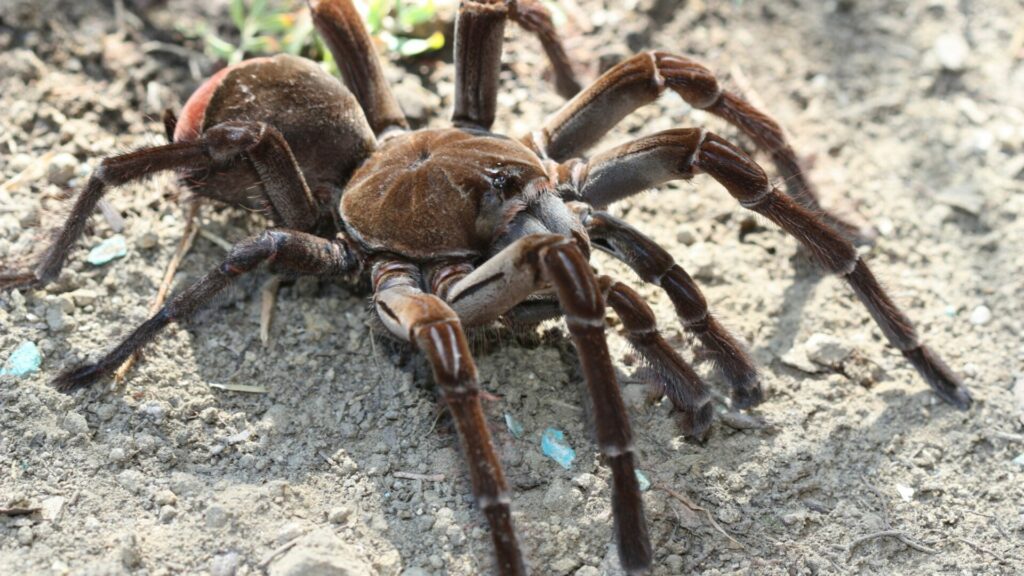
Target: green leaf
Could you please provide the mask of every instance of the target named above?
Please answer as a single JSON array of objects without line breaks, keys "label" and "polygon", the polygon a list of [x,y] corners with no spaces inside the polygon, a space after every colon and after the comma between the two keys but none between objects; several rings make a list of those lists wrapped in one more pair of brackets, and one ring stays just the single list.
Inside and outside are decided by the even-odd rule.
[{"label": "green leaf", "polygon": [[236,27],[240,30],[244,27],[246,16],[246,11],[244,3],[244,0],[231,0],[229,8],[231,18]]},{"label": "green leaf", "polygon": [[401,39],[398,44],[398,52],[403,56],[416,56],[428,52],[438,50],[444,46],[444,35],[440,32],[436,32],[426,39],[413,38]]},{"label": "green leaf", "polygon": [[312,20],[308,12],[304,11],[298,15],[290,32],[285,38],[285,42],[284,51],[289,54],[297,55],[301,53],[304,47],[310,44],[313,33],[313,25]]},{"label": "green leaf", "polygon": [[211,33],[205,37],[206,47],[218,58],[226,61],[230,59],[236,50],[236,47],[232,44]]},{"label": "green leaf", "polygon": [[366,17],[367,24],[371,34],[375,35],[382,30],[384,18],[391,12],[391,0],[370,0]]},{"label": "green leaf", "polygon": [[428,22],[434,19],[436,15],[436,9],[433,0],[429,0],[419,5],[403,6],[398,12],[397,17],[400,27],[406,30],[410,30],[421,24]]},{"label": "green leaf", "polygon": [[266,11],[266,0],[251,0],[250,12],[249,15],[251,19],[258,20],[263,17]]}]

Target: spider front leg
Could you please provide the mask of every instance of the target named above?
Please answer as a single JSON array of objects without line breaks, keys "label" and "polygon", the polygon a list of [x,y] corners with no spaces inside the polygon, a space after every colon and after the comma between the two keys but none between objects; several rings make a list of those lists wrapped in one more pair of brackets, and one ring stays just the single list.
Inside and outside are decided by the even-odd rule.
[{"label": "spider front leg", "polygon": [[111,373],[136,351],[151,342],[168,323],[186,320],[230,284],[238,276],[252,270],[264,262],[273,262],[278,270],[303,275],[345,275],[357,272],[361,266],[361,258],[347,238],[340,234],[332,240],[302,232],[278,229],[271,229],[236,244],[226,259],[217,267],[174,298],[153,316],[137,328],[114,349],[94,364],[83,366],[64,372],[52,382],[58,390],[67,392],[93,384],[102,377]]},{"label": "spider front leg", "polygon": [[55,239],[33,271],[27,272],[0,272],[0,288],[47,284],[57,278],[71,248],[81,235],[98,202],[110,187],[117,186],[167,170],[186,172],[199,172],[224,166],[243,156],[249,158],[263,181],[263,188],[276,221],[290,228],[305,231],[315,229],[318,218],[318,209],[284,137],[273,127],[254,122],[226,122],[208,129],[198,139],[152,147],[105,159],[93,173],[85,187],[78,196],[68,217]]},{"label": "spider front leg", "polygon": [[591,402],[597,442],[613,475],[612,506],[619,552],[622,564],[628,573],[642,573],[650,567],[652,554],[637,477],[631,427],[620,392],[605,337],[604,301],[599,284],[580,248],[571,240],[557,234],[534,234],[515,241],[446,290],[445,299],[466,325],[476,325],[492,321],[548,284],[554,288],[579,357]]},{"label": "spider front leg", "polygon": [[481,404],[476,369],[459,318],[446,303],[437,296],[425,293],[419,287],[419,272],[413,265],[395,261],[378,263],[373,269],[374,304],[380,318],[393,335],[414,345],[426,354],[445,403],[451,412],[462,441],[478,506],[487,518],[496,552],[499,573],[503,576],[524,576],[527,572],[512,520],[507,484],[489,432]]},{"label": "spider front leg", "polygon": [[554,28],[550,14],[545,7],[535,0],[466,0],[460,3],[456,22],[454,56],[456,73],[455,86],[455,103],[452,120],[456,126],[489,130],[494,121],[505,23],[509,18],[538,37],[554,68],[556,89],[566,99],[577,93],[580,88],[568,57]]},{"label": "spider front leg", "polygon": [[939,396],[960,409],[968,409],[972,401],[967,389],[941,358],[919,340],[912,323],[894,303],[875,278],[850,241],[821,220],[815,213],[773,187],[764,171],[742,151],[719,136],[699,129],[681,129],[667,131],[634,141],[597,156],[588,163],[563,166],[560,172],[570,178],[583,200],[600,206],[674,179],[688,178],[698,171],[706,172],[723,186],[742,206],[765,216],[797,239],[826,270],[841,276],[848,282],[887,338],[913,365]]},{"label": "spider front leg", "polygon": [[722,118],[739,129],[770,155],[778,171],[787,184],[789,194],[805,207],[821,214],[827,223],[859,242],[870,242],[872,234],[827,212],[820,206],[814,186],[806,176],[795,153],[777,122],[738,96],[723,89],[711,71],[691,59],[664,52],[653,51],[638,54],[612,68],[546,120],[542,128],[522,140],[540,154],[561,162],[580,155],[593,145],[626,116],[638,108],[653,102],[667,89],[672,89],[694,108],[705,110]]}]

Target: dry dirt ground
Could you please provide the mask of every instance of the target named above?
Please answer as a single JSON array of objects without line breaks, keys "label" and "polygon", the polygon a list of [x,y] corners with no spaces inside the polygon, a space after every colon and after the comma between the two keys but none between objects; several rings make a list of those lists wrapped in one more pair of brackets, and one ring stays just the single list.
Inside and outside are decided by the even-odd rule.
[{"label": "dry dirt ground", "polygon": [[[820,275],[782,232],[747,213],[706,177],[641,195],[616,209],[669,248],[703,285],[714,310],[749,343],[763,371],[768,400],[745,418],[726,414],[703,446],[681,439],[667,405],[645,405],[644,379],[615,327],[611,343],[634,423],[641,467],[654,486],[645,494],[658,574],[1012,574],[1024,573],[1024,250],[1024,9],[1018,0],[610,2],[575,0],[568,43],[573,55],[595,68],[650,46],[695,55],[785,124],[831,205],[856,212],[881,232],[866,258],[918,324],[921,334],[964,376],[977,402],[965,413],[942,404],[880,333],[842,281]],[[269,346],[258,340],[259,288],[268,276],[256,273],[194,323],[168,329],[121,389],[61,395],[46,384],[60,370],[106,350],[116,338],[142,319],[183,230],[183,209],[172,177],[118,189],[108,199],[123,216],[128,256],[99,267],[85,263],[86,250],[115,232],[99,215],[57,283],[43,290],[0,293],[0,361],[26,340],[39,345],[43,368],[29,377],[0,379],[0,570],[6,574],[300,574],[318,562],[342,574],[466,575],[490,572],[492,560],[486,528],[474,506],[458,444],[423,365],[372,331],[366,296],[339,283],[302,281],[281,290]],[[37,247],[43,230],[58,224],[61,189],[77,187],[102,156],[162,142],[159,112],[180,104],[214,65],[176,32],[204,21],[227,26],[226,2],[177,0],[116,18],[110,1],[1,0],[0,28],[0,259],[8,265]],[[485,406],[514,492],[515,514],[536,574],[619,574],[612,540],[607,469],[600,464],[581,404],[581,378],[562,326],[555,323],[525,342],[500,333],[478,347],[482,384],[496,397]],[[558,107],[535,40],[511,29],[497,129],[520,134]],[[443,123],[451,104],[453,68],[444,60],[388,65],[403,104],[419,122]],[[179,289],[219,261],[225,253],[210,237],[237,241],[261,226],[258,217],[205,207],[200,235],[174,281]],[[736,131],[671,97],[634,114],[609,142],[675,126],[706,125],[732,138]],[[629,280],[651,301],[674,345],[691,355],[665,296],[600,255],[599,267]],[[569,471],[540,454],[539,438],[546,427],[562,428],[578,456]],[[521,439],[508,432],[506,412],[524,426]],[[833,367],[814,363],[827,351],[840,353]],[[234,384],[264,387],[256,394],[223,389]],[[714,387],[725,392],[722,380],[702,367]],[[842,345],[824,349],[816,343],[832,337]],[[14,507],[41,509],[14,516]]]}]

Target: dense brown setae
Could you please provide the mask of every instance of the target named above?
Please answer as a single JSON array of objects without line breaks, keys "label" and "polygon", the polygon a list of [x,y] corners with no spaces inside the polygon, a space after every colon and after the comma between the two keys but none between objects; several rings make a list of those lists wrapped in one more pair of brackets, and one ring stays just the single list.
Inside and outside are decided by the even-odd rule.
[{"label": "dense brown setae", "polygon": [[[515,140],[492,132],[504,27],[509,18],[537,35],[552,61],[558,91],[571,96],[579,85],[547,13],[536,0],[461,2],[455,36],[456,94],[452,128],[411,131],[388,87],[358,14],[349,0],[310,1],[315,23],[344,72],[345,86],[309,61],[289,56],[253,59],[220,71],[200,87],[182,108],[180,121],[168,114],[165,123],[171,143],[105,159],[76,199],[72,213],[36,267],[0,273],[0,287],[43,286],[55,278],[106,189],[164,170],[175,170],[197,196],[264,212],[274,227],[235,245],[222,263],[179,294],[96,363],[68,370],[53,381],[63,391],[83,388],[107,376],[170,323],[186,319],[239,276],[271,261],[276,271],[298,275],[336,275],[370,280],[376,313],[391,334],[424,352],[461,438],[477,503],[491,528],[498,574],[513,576],[529,571],[513,522],[509,492],[480,402],[480,387],[464,329],[502,319],[535,322],[562,315],[580,356],[600,450],[611,473],[615,538],[624,570],[633,575],[650,571],[652,552],[635,472],[638,459],[605,337],[606,302],[621,319],[626,338],[659,376],[657,393],[672,402],[683,434],[703,438],[712,422],[711,395],[697,374],[660,334],[652,311],[634,290],[610,277],[594,275],[587,258],[594,247],[627,263],[643,280],[661,287],[675,307],[683,327],[698,338],[731,385],[734,408],[752,407],[764,399],[757,371],[745,347],[714,317],[695,282],[664,249],[625,222],[595,210],[650,187],[703,172],[716,180],[742,205],[767,217],[801,242],[826,270],[844,277],[886,336],[945,401],[964,410],[972,404],[966,388],[936,353],[920,342],[911,322],[885,293],[851,243],[858,230],[822,210],[781,129],[769,116],[722,88],[710,71],[690,59],[661,52],[642,53],[621,63],[576,95],[538,129]],[[789,187],[786,194],[773,187],[765,171],[729,141],[699,128],[680,128],[645,137],[587,158],[580,157],[627,114],[669,90],[737,126],[770,155]]]}]

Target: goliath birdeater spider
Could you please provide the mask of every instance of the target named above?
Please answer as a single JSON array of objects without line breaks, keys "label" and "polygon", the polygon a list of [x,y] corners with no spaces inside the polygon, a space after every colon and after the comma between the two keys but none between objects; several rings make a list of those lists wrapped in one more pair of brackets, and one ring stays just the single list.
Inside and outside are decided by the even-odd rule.
[{"label": "goliath birdeater spider", "polygon": [[[234,246],[224,262],[183,291],[98,362],[66,371],[53,381],[63,391],[85,387],[108,375],[170,323],[187,319],[239,276],[266,262],[293,275],[338,275],[370,279],[376,313],[391,334],[424,352],[463,444],[478,505],[489,523],[500,575],[519,575],[528,572],[511,515],[508,488],[480,403],[481,392],[464,329],[503,319],[535,321],[563,315],[578,352],[591,403],[597,441],[611,474],[615,533],[623,566],[630,574],[647,573],[653,560],[637,477],[631,430],[605,339],[605,305],[610,305],[639,354],[660,373],[661,392],[679,413],[682,433],[702,438],[712,421],[712,406],[706,385],[659,333],[653,312],[634,290],[611,278],[594,274],[587,258],[594,247],[624,261],[644,280],[664,289],[684,326],[707,348],[731,385],[734,408],[752,407],[763,400],[759,377],[747,351],[709,312],[704,297],[690,276],[653,240],[600,208],[662,183],[705,173],[720,183],[742,206],[766,217],[798,240],[819,264],[847,281],[887,338],[914,366],[942,399],[964,410],[972,401],[961,381],[933,351],[919,341],[911,322],[888,297],[850,241],[858,231],[822,210],[779,126],[770,117],[721,87],[709,70],[688,58],[655,50],[624,60],[581,91],[547,12],[534,0],[462,1],[455,34],[456,92],[452,128],[411,130],[386,84],[366,30],[350,0],[310,0],[315,23],[340,66],[345,86],[310,60],[285,55],[247,60],[217,72],[189,98],[178,118],[165,117],[170,143],[108,158],[93,173],[48,252],[31,272],[5,272],[0,281],[5,287],[47,284],[55,278],[105,190],[165,170],[174,170],[197,196],[265,212],[275,226]],[[571,99],[536,131],[516,139],[492,133],[504,28],[508,18],[537,35],[553,64],[558,91]],[[727,120],[770,155],[789,192],[777,190],[761,168],[734,144],[702,128],[680,128],[647,136],[587,158],[581,156],[625,116],[671,89],[692,106]]]}]

